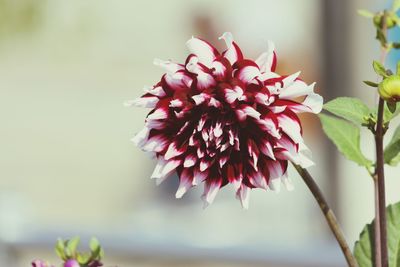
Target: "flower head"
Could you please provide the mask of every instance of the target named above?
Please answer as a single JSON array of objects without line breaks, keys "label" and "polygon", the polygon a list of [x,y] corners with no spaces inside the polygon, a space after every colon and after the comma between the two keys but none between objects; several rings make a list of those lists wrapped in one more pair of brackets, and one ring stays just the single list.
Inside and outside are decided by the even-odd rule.
[{"label": "flower head", "polygon": [[77,260],[73,259],[71,259],[67,260],[64,264],[64,267],[80,267],[80,266]]},{"label": "flower head", "polygon": [[156,59],[153,63],[166,71],[159,82],[152,87],[146,88],[143,96],[127,103],[131,105],[152,108],[146,119],[144,128],[133,138],[133,142],[145,151],[153,152],[158,160],[152,176],[160,183],[176,170],[181,182],[176,193],[177,198],[182,197],[190,188],[203,182],[204,188],[203,199],[206,205],[211,204],[220,188],[228,184],[232,184],[244,208],[248,206],[250,189],[257,188],[279,190],[281,181],[289,190],[292,186],[286,174],[288,160],[306,167],[313,163],[301,152],[307,150],[302,137],[302,127],[297,114],[304,112],[319,113],[322,107],[322,97],[313,92],[314,84],[308,85],[298,78],[300,73],[284,76],[275,73],[277,59],[273,44],[268,42],[268,49],[255,60],[245,58],[240,48],[234,41],[231,33],[225,33],[219,38],[226,42],[227,49],[221,54],[210,43],[197,38],[192,38],[186,43],[190,53],[184,64]]},{"label": "flower head", "polygon": [[381,97],[386,100],[392,102],[396,102],[400,101],[400,76],[398,75],[391,75],[391,76],[384,78],[382,82],[380,83],[378,87],[378,91]]}]

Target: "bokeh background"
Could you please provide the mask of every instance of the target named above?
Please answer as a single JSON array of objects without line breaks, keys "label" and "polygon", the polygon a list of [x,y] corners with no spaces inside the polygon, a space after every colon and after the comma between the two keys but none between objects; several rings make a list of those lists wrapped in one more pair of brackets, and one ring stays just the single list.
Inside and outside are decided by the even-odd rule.
[{"label": "bokeh background", "polygon": [[[156,162],[131,144],[130,138],[141,129],[147,110],[126,108],[123,102],[141,95],[143,86],[154,84],[163,72],[151,64],[154,57],[182,61],[186,56],[185,43],[192,35],[204,38],[223,48],[217,37],[225,31],[231,31],[248,57],[255,57],[266,49],[266,40],[273,40],[277,48],[279,73],[293,73],[301,69],[303,79],[310,83],[317,80],[317,90],[328,100],[341,95],[360,96],[372,106],[377,102],[374,93],[359,81],[374,77],[370,63],[379,53],[371,23],[356,14],[358,7],[375,11],[385,7],[384,1],[253,0],[249,1],[229,0],[179,0],[157,1],[119,0],[115,1],[95,0],[0,0],[0,265],[12,267],[30,266],[31,259],[43,257],[57,263],[52,250],[56,238],[80,235],[85,243],[92,236],[97,236],[106,249],[106,266],[162,267],[171,266],[269,266],[273,267],[308,266],[345,266],[345,262],[330,233],[317,206],[301,180],[293,170],[289,171],[296,188],[294,192],[253,191],[249,210],[242,210],[231,188],[224,188],[211,206],[204,210],[199,196],[201,189],[194,189],[181,200],[174,199],[178,178],[172,177],[158,188],[149,177]],[[372,182],[365,170],[343,159],[323,135],[317,117],[303,116],[305,138],[312,150],[317,166],[310,168],[338,216],[350,243],[355,242],[362,227],[373,218],[373,191]],[[400,201],[398,170],[387,168],[388,203]],[[372,158],[374,149],[370,138],[362,138],[362,149]],[[388,62],[393,65],[398,55],[391,54]]]}]

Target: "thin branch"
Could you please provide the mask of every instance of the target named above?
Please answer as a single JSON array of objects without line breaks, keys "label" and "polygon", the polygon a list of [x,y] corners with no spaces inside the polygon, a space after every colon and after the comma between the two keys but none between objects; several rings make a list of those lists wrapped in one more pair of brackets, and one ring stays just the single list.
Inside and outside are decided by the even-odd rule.
[{"label": "thin branch", "polygon": [[376,175],[373,175],[374,189],[375,209],[375,214],[374,235],[374,244],[373,248],[374,254],[373,252],[374,258],[374,267],[381,267],[381,243],[380,226],[380,222],[379,201],[379,197],[378,180]]},{"label": "thin branch", "polygon": [[[375,132],[376,158],[376,164],[374,176],[375,202],[375,212],[376,216],[375,221],[375,227],[374,231],[375,235],[375,267],[388,267],[388,257],[387,234],[386,212],[385,189],[384,169],[383,140],[384,135],[383,124],[384,106],[385,102],[380,96],[379,98],[376,127]],[[385,40],[387,40],[387,11],[385,10],[381,20],[381,29]],[[380,62],[384,65],[388,51],[387,42],[381,48],[381,57]]]},{"label": "thin branch", "polygon": [[308,171],[296,164],[292,163],[295,168],[299,174],[303,179],[305,183],[310,190],[324,215],[329,226],[336,239],[339,244],[342,251],[347,262],[349,267],[359,267],[346,241],[342,230],[333,212],[329,206],[322,193],[318,186]]},{"label": "thin branch", "polygon": [[376,127],[375,141],[376,145],[376,166],[375,173],[377,178],[378,196],[378,200],[379,218],[374,221],[379,221],[380,239],[381,261],[382,267],[388,267],[388,259],[387,236],[387,231],[386,214],[385,187],[384,166],[383,143],[383,126],[384,100],[380,97],[378,107],[378,115]]}]

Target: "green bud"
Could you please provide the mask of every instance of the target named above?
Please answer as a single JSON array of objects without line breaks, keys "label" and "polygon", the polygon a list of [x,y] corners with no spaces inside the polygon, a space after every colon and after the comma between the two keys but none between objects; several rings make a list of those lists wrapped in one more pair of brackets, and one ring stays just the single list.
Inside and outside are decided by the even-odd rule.
[{"label": "green bud", "polygon": [[[396,19],[396,14],[392,12],[391,12],[387,14],[386,22],[386,26],[388,29],[392,28],[397,25],[396,24],[397,20]],[[375,14],[373,18],[374,25],[378,28],[380,28],[382,23],[383,16],[383,12],[378,12],[380,13]]]},{"label": "green bud", "polygon": [[378,87],[378,91],[381,97],[387,101],[392,102],[396,102],[400,101],[400,76],[396,75],[393,75],[386,78],[380,83]]}]

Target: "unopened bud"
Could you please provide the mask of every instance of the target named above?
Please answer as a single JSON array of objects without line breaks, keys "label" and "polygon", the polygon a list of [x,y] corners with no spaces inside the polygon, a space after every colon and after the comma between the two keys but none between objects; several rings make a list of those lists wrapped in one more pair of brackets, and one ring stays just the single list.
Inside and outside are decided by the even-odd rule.
[{"label": "unopened bud", "polygon": [[[397,15],[394,13],[388,13],[386,19],[386,26],[388,29],[393,28],[396,24],[396,19],[397,18],[393,17]],[[374,25],[378,28],[380,28],[382,25],[382,20],[384,15],[383,12],[382,12],[375,14],[373,18]]]},{"label": "unopened bud", "polygon": [[396,102],[400,101],[400,76],[396,75],[393,75],[386,78],[380,83],[378,87],[378,91],[381,97],[387,101],[392,102]]}]

